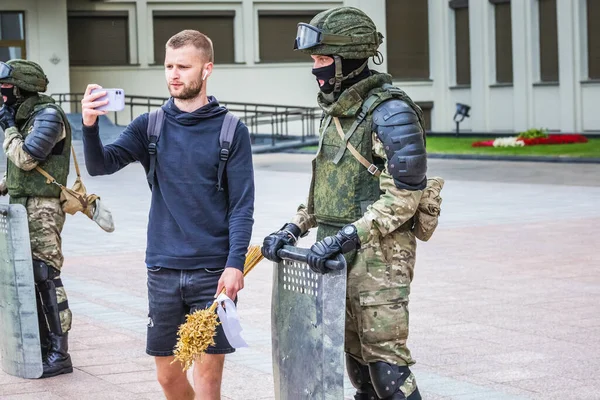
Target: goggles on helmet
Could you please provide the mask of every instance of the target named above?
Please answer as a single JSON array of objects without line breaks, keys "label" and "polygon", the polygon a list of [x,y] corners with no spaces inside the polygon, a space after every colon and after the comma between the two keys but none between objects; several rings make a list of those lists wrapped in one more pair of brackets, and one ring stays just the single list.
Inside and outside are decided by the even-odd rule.
[{"label": "goggles on helmet", "polygon": [[11,66],[3,62],[0,62],[0,79],[4,79],[8,78],[12,75],[13,69]]},{"label": "goggles on helmet", "polygon": [[306,23],[298,23],[297,35],[294,46],[294,50],[300,50],[310,48],[321,44],[340,45],[356,42],[363,39],[361,38],[354,38],[350,36],[324,33],[322,30]]}]

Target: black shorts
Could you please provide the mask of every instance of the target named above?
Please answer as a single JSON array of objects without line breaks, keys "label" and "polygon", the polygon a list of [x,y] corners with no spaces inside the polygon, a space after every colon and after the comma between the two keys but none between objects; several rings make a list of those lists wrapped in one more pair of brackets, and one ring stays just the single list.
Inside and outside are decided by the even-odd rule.
[{"label": "black shorts", "polygon": [[[149,308],[146,353],[152,356],[172,356],[177,340],[177,333],[179,326],[185,322],[186,315],[198,309],[204,309],[212,304],[223,268],[212,269],[178,270],[159,267],[148,267],[148,290]],[[211,346],[206,350],[206,354],[225,354],[234,352],[225,335],[222,327],[219,323],[215,339],[215,346]]]}]

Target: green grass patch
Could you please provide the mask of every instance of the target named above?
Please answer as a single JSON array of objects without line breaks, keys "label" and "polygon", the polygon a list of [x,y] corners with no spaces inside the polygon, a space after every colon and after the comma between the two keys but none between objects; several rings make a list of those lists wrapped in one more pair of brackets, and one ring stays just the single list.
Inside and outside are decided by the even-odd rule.
[{"label": "green grass patch", "polygon": [[[552,145],[539,145],[519,147],[504,147],[500,148],[488,147],[472,147],[472,142],[487,140],[493,140],[493,137],[456,138],[452,137],[427,137],[427,153],[458,154],[491,155],[532,156],[561,156],[591,158],[600,158],[600,139],[589,139],[588,143],[583,143]],[[307,146],[300,149],[304,151],[315,153],[317,150],[317,146]]]},{"label": "green grass patch", "polygon": [[427,153],[462,154],[497,155],[532,156],[560,156],[600,158],[600,139],[591,139],[586,143],[582,143],[551,145],[538,145],[519,147],[472,147],[472,143],[477,141],[494,140],[490,137],[472,138],[433,137],[427,137]]}]

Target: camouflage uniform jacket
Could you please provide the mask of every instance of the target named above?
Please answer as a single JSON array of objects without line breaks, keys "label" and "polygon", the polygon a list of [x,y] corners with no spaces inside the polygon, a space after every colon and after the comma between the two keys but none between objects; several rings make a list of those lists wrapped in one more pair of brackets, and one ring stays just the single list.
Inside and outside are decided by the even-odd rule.
[{"label": "camouflage uniform jacket", "polygon": [[[411,235],[410,228],[422,194],[422,190],[412,191],[397,188],[387,169],[387,157],[382,143],[372,129],[372,119],[370,113],[349,140],[368,161],[378,164],[382,173],[378,178],[370,174],[362,164],[347,150],[338,165],[333,165],[333,158],[344,143],[330,117],[338,117],[344,132],[348,132],[364,102],[371,94],[384,91],[381,86],[391,83],[391,75],[377,73],[345,90],[336,102],[326,105],[320,94],[319,103],[325,114],[321,125],[319,150],[313,162],[313,176],[307,206],[301,204],[292,221],[304,232],[318,225],[341,226],[346,223],[352,223],[356,226],[361,243],[365,245],[375,238],[383,237],[401,228]],[[403,100],[413,107],[420,117],[422,111],[406,96]],[[328,209],[327,215],[319,215],[322,209]],[[351,169],[350,176],[340,169]],[[352,192],[353,199],[349,199],[347,193]],[[382,96],[382,101],[391,97]],[[329,209],[325,204],[332,205]],[[335,148],[330,152],[329,147]]]},{"label": "camouflage uniform jacket", "polygon": [[[60,195],[60,189],[57,185],[48,184],[45,177],[35,170],[38,165],[55,178],[58,183],[65,185],[69,171],[70,159],[71,137],[70,126],[63,111],[59,107],[54,105],[54,99],[44,95],[30,97],[17,109],[16,118],[16,126],[6,130],[3,145],[7,158],[7,185],[8,193],[11,197],[11,203],[20,203],[24,205],[28,197],[54,198],[58,199]],[[47,107],[52,107],[59,111],[63,120],[63,130],[57,139],[57,144],[62,141],[61,148],[56,148],[45,161],[40,162],[32,157],[23,147],[25,138],[32,133],[34,121],[37,113]]]}]

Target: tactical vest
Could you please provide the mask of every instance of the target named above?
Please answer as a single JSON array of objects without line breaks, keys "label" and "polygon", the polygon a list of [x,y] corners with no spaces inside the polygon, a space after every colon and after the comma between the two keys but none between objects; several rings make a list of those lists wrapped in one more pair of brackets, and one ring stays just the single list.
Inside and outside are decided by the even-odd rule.
[{"label": "tactical vest", "polygon": [[[25,102],[21,107],[28,106],[33,110],[28,115],[22,125],[17,121],[18,127],[24,139],[32,130],[35,115],[43,109],[47,107],[55,108],[61,115],[66,133],[65,139],[57,144],[47,159],[38,165],[55,178],[58,183],[66,186],[67,178],[69,173],[71,142],[71,128],[66,116],[60,107],[50,102],[51,98],[44,96],[39,96],[37,101],[33,104]],[[56,185],[46,183],[46,178],[34,169],[29,171],[25,171],[19,168],[9,159],[7,159],[7,187],[12,203],[23,202],[18,198],[37,197],[43,197],[60,198],[61,189]],[[57,150],[61,151],[57,154],[53,154]]]},{"label": "tactical vest", "polygon": [[[346,149],[337,163],[335,161],[341,148],[346,148],[345,143],[338,132],[331,115],[325,115],[321,124],[319,149],[316,157],[313,161],[313,179],[308,207],[310,212],[314,214],[318,223],[338,227],[351,223],[361,218],[366,211],[367,206],[378,200],[381,195],[378,177],[374,175]],[[372,112],[380,103],[393,98],[403,100],[413,108],[423,127],[422,110],[401,90],[390,85],[391,79],[383,79],[389,75],[377,74],[366,79],[380,84],[368,91],[365,96],[356,100],[354,104],[349,104],[348,111],[338,117],[345,135],[356,121],[359,123],[349,141],[366,160],[376,165],[380,170],[384,170],[384,159],[374,159],[372,152]],[[356,95],[351,96],[356,99]]]}]

